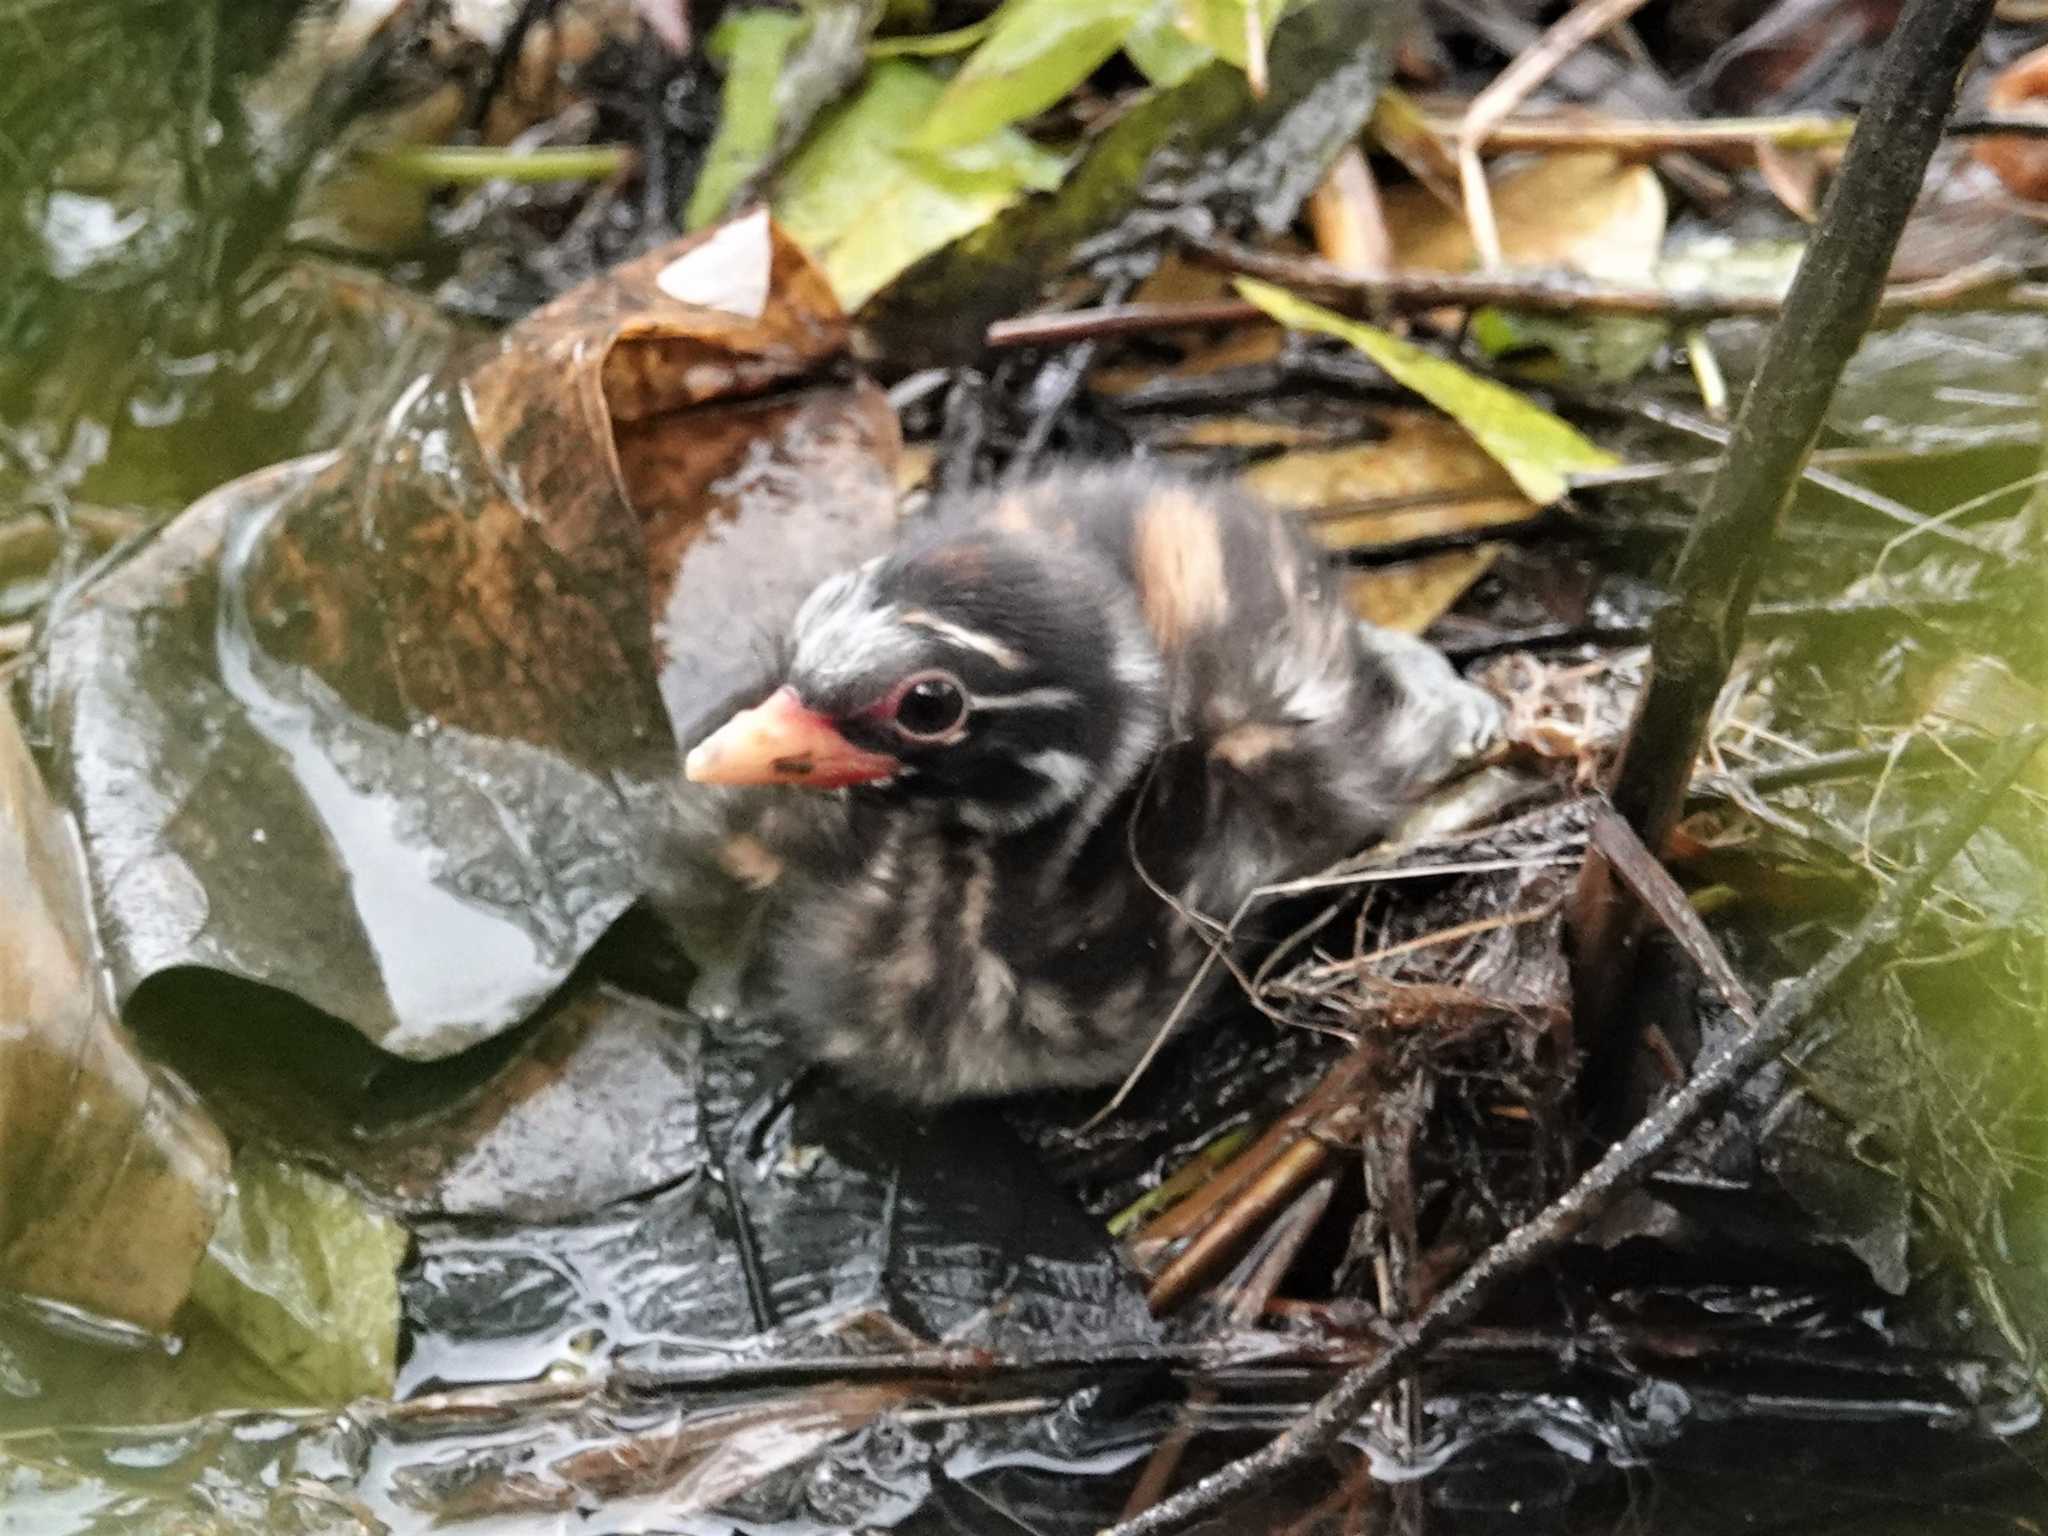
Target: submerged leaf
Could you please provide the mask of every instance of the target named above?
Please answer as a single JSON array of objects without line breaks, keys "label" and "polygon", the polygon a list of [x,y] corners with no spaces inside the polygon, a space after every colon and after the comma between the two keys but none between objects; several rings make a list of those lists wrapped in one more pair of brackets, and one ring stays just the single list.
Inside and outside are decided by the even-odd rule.
[{"label": "submerged leaf", "polygon": [[[1650,167],[1626,163],[1609,153],[1548,155],[1488,181],[1504,260],[1510,268],[1561,268],[1617,282],[1647,281],[1660,254],[1668,214],[1662,186]],[[1463,215],[1417,184],[1393,189],[1385,195],[1387,222],[1398,264],[1406,270],[1454,272],[1470,270],[1478,264],[1476,250]]]},{"label": "submerged leaf", "polygon": [[305,1404],[338,1404],[365,1395],[388,1396],[393,1388],[399,1319],[397,1268],[410,1240],[401,1225],[375,1212],[347,1188],[300,1167],[246,1150],[235,1159],[235,1186],[193,1285],[192,1301],[298,1394]]},{"label": "submerged leaf", "polygon": [[1611,467],[1620,461],[1592,443],[1571,426],[1512,389],[1472,373],[1367,323],[1349,320],[1272,285],[1244,277],[1237,284],[1244,295],[1284,325],[1338,337],[1363,352],[1401,384],[1419,394],[1460,423],[1508,471],[1522,491],[1540,505],[1555,502],[1566,492],[1569,474]]},{"label": "submerged leaf", "polygon": [[1112,55],[1155,0],[1007,0],[994,19],[993,29],[947,86],[915,138],[915,147],[932,152],[966,145],[1055,104]]},{"label": "submerged leaf", "polygon": [[[1298,446],[1243,471],[1243,482],[1270,503],[1308,517],[1312,535],[1325,547],[1336,551],[1373,547],[1432,535],[1525,521],[1538,513],[1534,503],[1519,491],[1507,471],[1456,422],[1424,410],[1404,408],[1375,413],[1370,436],[1336,446]],[[1398,504],[1383,508],[1368,505],[1382,498]]]},{"label": "submerged leaf", "polygon": [[917,259],[975,229],[1030,190],[1047,190],[1059,184],[1064,162],[1013,131],[1001,130],[979,142],[943,153],[917,153],[908,148],[912,134],[931,112],[944,87],[922,66],[900,61],[877,64],[863,91],[824,123],[784,172],[774,206],[784,228],[824,267],[843,306],[853,309]]},{"label": "submerged leaf", "polygon": [[186,1295],[227,1191],[227,1150],[221,1135],[181,1082],[141,1060],[115,1017],[103,985],[70,827],[46,794],[10,710],[0,704],[0,1019],[0,1286],[163,1333]]},{"label": "submerged leaf", "polygon": [[1452,550],[1388,566],[1352,572],[1345,581],[1346,600],[1354,613],[1380,627],[1408,634],[1421,634],[1452,608],[1461,596],[1494,564],[1501,550],[1497,543],[1468,549]]}]

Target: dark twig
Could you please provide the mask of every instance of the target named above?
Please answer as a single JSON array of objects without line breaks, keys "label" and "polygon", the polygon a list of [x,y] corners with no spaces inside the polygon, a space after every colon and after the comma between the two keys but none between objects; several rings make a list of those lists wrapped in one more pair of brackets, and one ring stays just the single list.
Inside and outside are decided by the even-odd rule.
[{"label": "dark twig", "polygon": [[[1365,316],[1452,307],[1502,306],[1531,312],[1624,315],[1683,324],[1738,317],[1775,318],[1790,299],[1772,295],[1674,291],[1602,283],[1563,272],[1512,275],[1410,272],[1361,275],[1347,273],[1315,258],[1272,253],[1221,238],[1184,239],[1196,257],[1227,270],[1273,281],[1334,308]],[[2048,287],[2025,280],[2029,269],[2005,260],[1986,260],[1928,279],[1879,287],[1873,323],[1896,323],[1915,313],[1961,309],[2048,308]]]},{"label": "dark twig", "polygon": [[1187,328],[1210,328],[1245,324],[1271,323],[1265,313],[1244,299],[1115,303],[1076,310],[1031,314],[992,322],[985,335],[988,347],[1050,346],[1136,334],[1151,334]]},{"label": "dark twig", "polygon": [[1604,808],[1595,816],[1591,829],[1591,842],[1640,902],[1661,922],[1744,1024],[1754,1027],[1757,1018],[1750,994],[1676,881],[1636,835],[1628,823],[1611,809]]},{"label": "dark twig", "polygon": [[[1099,343],[1090,338],[1076,341],[1063,355],[1047,363],[1033,381],[1027,397],[1034,414],[1025,434],[1003,474],[1003,485],[1020,486],[1029,476],[1037,460],[1092,367]],[[1129,278],[1119,278],[1110,285],[1107,296],[1112,307],[1121,301],[1134,284]]]},{"label": "dark twig", "polygon": [[[1993,0],[1911,0],[1880,57],[1871,95],[1790,289],[1671,581],[1676,598],[1655,620],[1649,681],[1638,702],[1611,794],[1615,805],[1649,848],[1661,851],[1680,813],[1687,783],[1741,640],[1752,598],[1842,372],[1877,312],[1887,270],[1954,101],[1960,71],[1989,21]],[[1602,1038],[1629,978],[1640,920],[1598,853],[1588,853],[1574,898],[1570,928],[1576,1023],[1594,1053],[1596,1078],[1625,1058],[1627,1042]]]},{"label": "dark twig", "polygon": [[1737,786],[1757,795],[1781,789],[1858,778],[1885,772],[1903,772],[1950,765],[1959,757],[1967,759],[1980,752],[1979,742],[1968,738],[1952,741],[1923,735],[1908,742],[1822,753],[1809,758],[1762,768],[1741,775],[1696,777],[1689,791],[1689,798],[1706,799],[1727,798]]},{"label": "dark twig", "polygon": [[2048,726],[2035,725],[2008,738],[1986,764],[1983,774],[1934,835],[1919,868],[1893,885],[1855,928],[1832,946],[1809,972],[1776,990],[1754,1029],[1723,1046],[1684,1086],[1643,1119],[1565,1193],[1489,1248],[1416,1318],[1393,1329],[1382,1355],[1348,1374],[1289,1429],[1256,1453],[1240,1459],[1109,1532],[1107,1536],[1153,1536],[1178,1530],[1333,1447],[1377,1397],[1435,1346],[1472,1319],[1502,1282],[1551,1257],[1605,1210],[1615,1198],[1658,1167],[1698,1121],[1732,1091],[1789,1046],[1818,1006],[1850,975],[1900,939],[1931,886],[1977,829],[2048,733]]}]

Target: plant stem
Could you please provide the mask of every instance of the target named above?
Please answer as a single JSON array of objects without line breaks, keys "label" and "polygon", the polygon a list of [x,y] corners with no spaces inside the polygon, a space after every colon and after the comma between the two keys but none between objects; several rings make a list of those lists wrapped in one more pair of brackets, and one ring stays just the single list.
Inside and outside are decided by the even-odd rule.
[{"label": "plant stem", "polygon": [[[1867,104],[1788,293],[1672,578],[1674,598],[1652,624],[1650,678],[1636,709],[1610,796],[1649,849],[1662,850],[1679,816],[1692,769],[1738,648],[1757,583],[1773,556],[1775,533],[1811,452],[1842,370],[1874,320],[1892,257],[1955,98],[1959,75],[1991,15],[1994,0],[1911,0],[1883,51]],[[1625,1055],[1630,1043],[1607,1027],[1631,978],[1641,916],[1598,853],[1589,853],[1574,897],[1570,932],[1576,1021],[1596,1084]]]}]

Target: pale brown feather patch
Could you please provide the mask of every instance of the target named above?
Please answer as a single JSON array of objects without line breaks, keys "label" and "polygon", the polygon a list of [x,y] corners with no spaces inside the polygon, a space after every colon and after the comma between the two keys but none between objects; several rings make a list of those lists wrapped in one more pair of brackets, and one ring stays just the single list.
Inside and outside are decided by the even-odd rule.
[{"label": "pale brown feather patch", "polygon": [[1197,631],[1218,627],[1228,618],[1229,596],[1225,580],[1221,529],[1213,511],[1185,491],[1167,490],[1156,493],[1138,514],[1134,527],[1133,568],[1143,617],[1158,644],[1166,651],[1179,650]]},{"label": "pale brown feather patch", "polygon": [[1245,723],[1231,728],[1218,737],[1210,749],[1212,756],[1223,760],[1242,771],[1248,770],[1261,761],[1296,744],[1297,733],[1291,729],[1258,723]]},{"label": "pale brown feather patch", "polygon": [[776,883],[784,871],[783,861],[756,839],[745,834],[739,834],[727,840],[718,852],[718,862],[725,872],[751,890],[764,890]]}]

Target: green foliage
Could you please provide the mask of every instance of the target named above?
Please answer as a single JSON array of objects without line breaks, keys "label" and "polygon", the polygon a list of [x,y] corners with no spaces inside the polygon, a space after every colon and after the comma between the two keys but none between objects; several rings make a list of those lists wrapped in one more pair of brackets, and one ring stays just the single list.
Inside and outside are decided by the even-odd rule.
[{"label": "green foliage", "polygon": [[1124,40],[1124,50],[1133,63],[1155,87],[1170,88],[1181,84],[1217,56],[1214,51],[1189,35],[1181,23],[1181,10],[1178,0],[1165,0],[1137,23]]},{"label": "green foliage", "polygon": [[783,227],[824,267],[843,305],[853,309],[915,260],[975,229],[1030,190],[1048,190],[1060,182],[1064,161],[1008,129],[944,153],[919,152],[910,143],[946,89],[927,69],[906,61],[885,61],[875,66],[864,89],[825,120],[784,172],[774,206]]},{"label": "green foliage", "polygon": [[991,32],[994,16],[978,22],[940,33],[899,35],[875,40],[866,45],[869,59],[903,57],[939,57],[968,50],[983,41]]},{"label": "green foliage", "polygon": [[715,30],[708,45],[713,56],[726,70],[719,125],[686,210],[685,227],[694,231],[723,216],[735,191],[766,161],[774,146],[778,114],[777,82],[789,52],[808,25],[804,18],[781,11],[759,9],[730,12]]},{"label": "green foliage", "polygon": [[1155,6],[1157,0],[1009,0],[997,14],[992,31],[948,85],[916,139],[917,147],[933,152],[972,143],[1005,126],[1051,107],[1113,55],[1140,19]]},{"label": "green foliage", "polygon": [[1263,41],[1271,38],[1287,0],[1174,0],[1178,29],[1196,44],[1243,70],[1249,62],[1250,40],[1254,27]]},{"label": "green foliage", "polygon": [[1237,280],[1239,291],[1273,318],[1294,329],[1316,331],[1339,338],[1362,351],[1398,382],[1456,420],[1509,474],[1523,492],[1539,504],[1548,505],[1565,494],[1569,474],[1611,467],[1619,462],[1614,455],[1594,445],[1570,425],[1510,388],[1482,377],[1366,323],[1349,320],[1269,284],[1246,278]]}]

